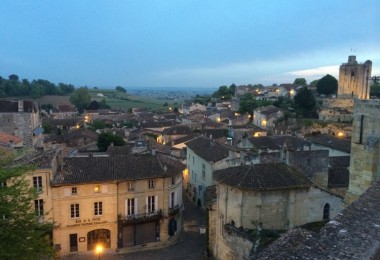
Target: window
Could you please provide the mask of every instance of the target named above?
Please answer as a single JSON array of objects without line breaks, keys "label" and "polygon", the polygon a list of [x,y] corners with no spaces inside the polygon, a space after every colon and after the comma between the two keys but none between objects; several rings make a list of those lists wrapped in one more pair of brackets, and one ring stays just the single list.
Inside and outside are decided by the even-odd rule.
[{"label": "window", "polygon": [[147,213],[152,213],[156,211],[156,204],[157,196],[148,196],[147,199]]},{"label": "window", "polygon": [[72,187],[71,190],[71,194],[73,195],[77,195],[77,187]]},{"label": "window", "polygon": [[155,183],[154,179],[150,179],[149,181],[148,179],[148,188],[150,189],[154,189],[155,187]]},{"label": "window", "polygon": [[103,215],[102,214],[102,202],[95,202],[94,205],[94,215],[97,216]]},{"label": "window", "polygon": [[202,179],[205,180],[205,166],[206,165],[202,164]]},{"label": "window", "polygon": [[33,186],[38,192],[42,192],[42,176],[35,176],[37,177],[33,177]]},{"label": "window", "polygon": [[131,182],[128,182],[127,186],[128,184],[128,191],[134,191],[135,187],[135,183],[133,181],[129,181]]},{"label": "window", "polygon": [[193,160],[193,166],[195,162],[194,157],[193,155],[192,162]]},{"label": "window", "polygon": [[175,192],[174,192],[170,193],[170,195],[169,208],[174,208],[175,204]]},{"label": "window", "polygon": [[175,177],[172,177],[171,180],[171,185],[175,185]]},{"label": "window", "polygon": [[44,199],[38,199],[34,201],[35,209],[35,213],[36,211],[37,216],[42,216],[44,215],[43,200]]},{"label": "window", "polygon": [[132,199],[128,199],[127,202],[127,213],[128,217],[130,215],[134,215],[135,213],[135,198],[130,198]]},{"label": "window", "polygon": [[71,218],[79,218],[79,204],[71,204]]},{"label": "window", "polygon": [[100,193],[101,192],[101,188],[100,185],[96,185],[94,188],[94,192],[96,193]]},{"label": "window", "polygon": [[327,202],[324,207],[323,214],[323,220],[329,220],[330,216],[330,206]]}]

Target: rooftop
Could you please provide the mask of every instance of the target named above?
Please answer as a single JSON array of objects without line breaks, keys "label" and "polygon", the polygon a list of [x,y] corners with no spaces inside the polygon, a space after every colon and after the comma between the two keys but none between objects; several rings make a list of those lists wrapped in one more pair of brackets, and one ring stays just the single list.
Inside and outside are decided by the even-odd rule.
[{"label": "rooftop", "polygon": [[214,172],[214,179],[218,182],[244,190],[258,190],[262,191],[269,190],[277,190],[290,189],[307,188],[311,187],[311,183],[303,173],[295,168],[285,164],[273,163],[267,164],[257,164],[249,166],[247,165],[232,167]]}]

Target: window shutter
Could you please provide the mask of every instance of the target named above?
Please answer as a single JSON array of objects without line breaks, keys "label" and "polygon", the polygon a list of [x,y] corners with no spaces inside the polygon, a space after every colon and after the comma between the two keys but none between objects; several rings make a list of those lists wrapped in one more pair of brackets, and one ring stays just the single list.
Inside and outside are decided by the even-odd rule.
[{"label": "window shutter", "polygon": [[178,203],[177,194],[178,194],[175,190],[174,195],[174,205],[172,206],[177,206],[178,204]]},{"label": "window shutter", "polygon": [[71,194],[71,189],[69,188],[64,188],[64,196],[70,196]]},{"label": "window shutter", "polygon": [[171,202],[171,192],[169,192],[168,197],[169,195],[168,204],[168,208],[171,208],[172,207]]},{"label": "window shutter", "polygon": [[148,201],[148,197],[146,197],[146,206],[145,213],[148,213],[148,208],[149,210],[148,206],[149,208]]},{"label": "window shutter", "polygon": [[155,202],[155,207],[154,211],[157,211],[159,209],[158,202],[158,196],[156,196],[158,195],[154,196]]},{"label": "window shutter", "polygon": [[134,198],[135,204],[135,213],[137,216],[138,212],[138,199],[136,198]]},{"label": "window shutter", "polygon": [[101,185],[101,192],[103,193],[107,193],[108,191],[108,186],[106,185]]},{"label": "window shutter", "polygon": [[125,199],[125,216],[129,215],[128,214],[128,199]]}]

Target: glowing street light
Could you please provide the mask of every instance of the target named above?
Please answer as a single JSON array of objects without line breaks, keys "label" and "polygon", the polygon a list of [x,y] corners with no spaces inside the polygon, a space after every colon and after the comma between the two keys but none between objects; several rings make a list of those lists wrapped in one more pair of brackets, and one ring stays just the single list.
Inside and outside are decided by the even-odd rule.
[{"label": "glowing street light", "polygon": [[96,252],[98,255],[98,259],[100,260],[100,254],[101,254],[103,250],[103,246],[100,244],[96,246]]}]

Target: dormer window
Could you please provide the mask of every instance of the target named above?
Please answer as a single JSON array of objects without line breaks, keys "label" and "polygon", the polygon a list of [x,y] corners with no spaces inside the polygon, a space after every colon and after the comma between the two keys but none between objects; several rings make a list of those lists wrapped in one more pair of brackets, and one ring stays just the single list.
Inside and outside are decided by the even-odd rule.
[{"label": "dormer window", "polygon": [[148,179],[148,188],[150,189],[154,189],[155,187],[155,183],[154,179],[150,179],[149,181]]}]

